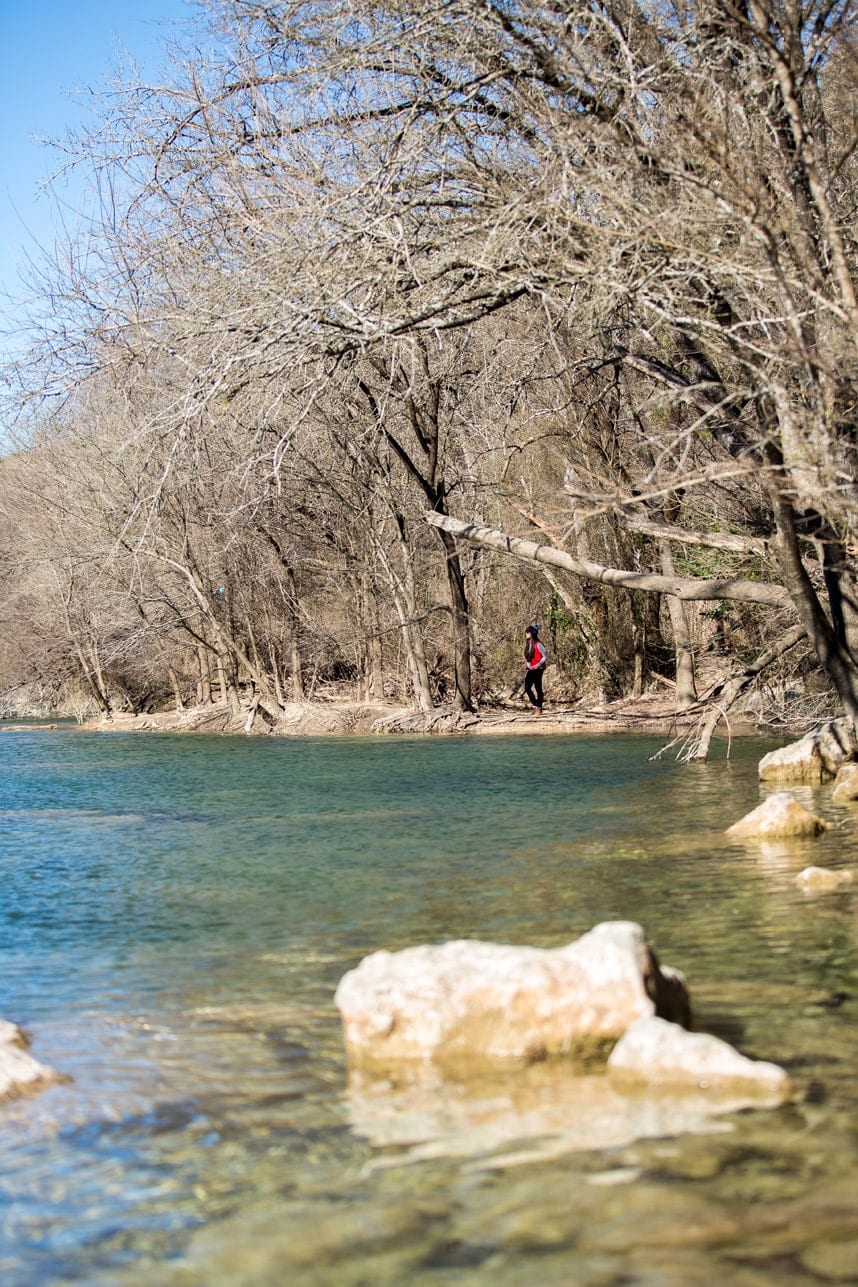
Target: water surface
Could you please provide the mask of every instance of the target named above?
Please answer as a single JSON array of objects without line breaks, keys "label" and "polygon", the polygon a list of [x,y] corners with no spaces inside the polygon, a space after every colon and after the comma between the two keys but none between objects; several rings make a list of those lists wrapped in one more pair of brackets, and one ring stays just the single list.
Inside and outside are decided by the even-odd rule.
[{"label": "water surface", "polygon": [[[819,840],[789,847],[729,845],[722,832],[762,798],[755,763],[772,744],[746,739],[704,766],[649,759],[659,743],[640,737],[277,739],[82,734],[67,730],[0,736],[0,1014],[30,1031],[35,1055],[73,1080],[0,1109],[0,1280],[11,1287],[64,1281],[155,1283],[526,1283],[710,1283],[721,1273],[740,1283],[848,1281],[858,1263],[857,891],[809,898],[793,880],[803,865],[858,866],[857,813],[833,807],[829,787],[795,793],[838,825]],[[678,1112],[653,1116],[652,1139],[596,1136],[605,1079],[588,1086],[566,1068],[545,1065],[477,1085],[377,1084],[348,1076],[332,994],[341,975],[369,951],[464,936],[556,947],[605,919],[637,919],[662,958],[687,973],[698,1027],[719,1033],[750,1054],[789,1066],[799,1101],[774,1111],[733,1113],[697,1129]]]}]

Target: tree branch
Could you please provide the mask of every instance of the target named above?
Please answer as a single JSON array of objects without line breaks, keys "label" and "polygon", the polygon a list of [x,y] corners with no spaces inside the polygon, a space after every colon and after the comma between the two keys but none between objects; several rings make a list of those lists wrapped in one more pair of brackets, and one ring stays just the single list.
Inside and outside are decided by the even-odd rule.
[{"label": "tree branch", "polygon": [[769,553],[769,542],[763,538],[720,532],[702,532],[692,531],[675,525],[658,523],[621,511],[618,515],[619,520],[629,531],[659,539],[665,539],[689,545],[699,546],[747,555],[766,557]]},{"label": "tree branch", "polygon": [[786,590],[777,584],[733,579],[702,579],[639,573],[607,567],[579,559],[555,547],[509,536],[498,530],[466,523],[434,511],[423,515],[427,523],[484,548],[499,550],[527,561],[550,564],[586,579],[637,591],[668,594],[687,601],[725,600],[758,603],[774,606],[787,606],[792,602]]}]

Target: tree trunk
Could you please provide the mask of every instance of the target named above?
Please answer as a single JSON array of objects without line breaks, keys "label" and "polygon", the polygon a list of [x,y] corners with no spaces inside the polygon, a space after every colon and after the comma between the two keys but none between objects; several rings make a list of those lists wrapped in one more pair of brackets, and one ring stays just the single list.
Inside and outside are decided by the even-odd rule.
[{"label": "tree trunk", "polygon": [[807,635],[813,645],[822,668],[832,683],[845,715],[858,733],[858,666],[838,638],[822,607],[802,562],[795,525],[795,514],[777,476],[769,480],[768,488],[776,521],[777,535],[774,550],[784,582]]},{"label": "tree trunk", "polygon": [[111,704],[100,674],[100,669],[94,673],[93,668],[87,661],[81,646],[75,640],[74,647],[80,663],[82,676],[87,683],[101,711],[106,715],[111,715]]},{"label": "tree trunk", "polygon": [[834,631],[842,647],[858,662],[858,587],[852,575],[845,550],[839,541],[825,540],[822,544],[822,568]]},{"label": "tree trunk", "polygon": [[461,560],[455,540],[448,530],[441,528],[440,534],[446,553],[446,567],[450,591],[453,633],[455,689],[455,705],[464,712],[473,710],[471,679],[471,654],[469,613],[465,581]]},{"label": "tree trunk", "polygon": [[176,711],[184,709],[184,702],[182,696],[180,682],[175,668],[170,664],[168,664],[167,670],[174,697]]},{"label": "tree trunk", "polygon": [[369,640],[369,669],[368,698],[372,700],[384,700],[384,687],[381,639],[376,620],[374,629]]},{"label": "tree trunk", "polygon": [[305,699],[305,690],[303,656],[300,648],[297,630],[292,629],[290,639],[290,675],[292,700],[299,703]]},{"label": "tree trunk", "polygon": [[430,711],[434,707],[429,670],[422,633],[419,627],[417,601],[410,550],[407,546],[401,524],[397,522],[396,526],[403,567],[402,576],[394,568],[382,543],[375,533],[376,549],[387,575],[395,610],[401,627],[401,637],[406,651],[406,661],[415,700],[421,711]]},{"label": "tree trunk", "polygon": [[228,702],[234,714],[240,714],[241,706],[236,687],[231,671],[230,659],[218,651],[216,655],[216,671],[220,693],[220,702]]},{"label": "tree trunk", "polygon": [[203,705],[212,704],[212,691],[210,662],[208,650],[201,644],[197,648],[197,655],[199,674],[197,689],[197,696],[198,704]]},{"label": "tree trunk", "polygon": [[[676,681],[676,711],[683,711],[694,703],[697,697],[695,681],[693,652],[691,648],[688,624],[683,604],[676,597],[668,596],[667,605],[672,627],[675,655]],[[670,578],[675,578],[675,568],[671,546],[669,540],[659,540],[658,545],[661,564],[663,574]]]},{"label": "tree trunk", "polygon": [[288,589],[286,596],[290,636],[290,662],[291,694],[293,702],[302,702],[305,698],[304,664],[300,641],[300,624],[299,601],[294,568],[281,559],[286,570]]},{"label": "tree trunk", "polygon": [[643,668],[645,648],[645,642],[637,622],[633,620],[632,627],[634,650],[634,670],[632,696],[634,701],[640,699],[643,689]]},{"label": "tree trunk", "polygon": [[362,620],[362,637],[360,641],[359,676],[360,699],[366,701],[377,700],[383,698],[382,651],[379,623],[378,596],[374,572],[370,565],[364,569],[360,584],[360,612]]},{"label": "tree trunk", "polygon": [[268,644],[269,662],[274,688],[275,696],[279,706],[285,707],[285,699],[283,691],[281,676],[281,664],[273,640],[270,636],[271,632],[269,628],[269,639]]}]

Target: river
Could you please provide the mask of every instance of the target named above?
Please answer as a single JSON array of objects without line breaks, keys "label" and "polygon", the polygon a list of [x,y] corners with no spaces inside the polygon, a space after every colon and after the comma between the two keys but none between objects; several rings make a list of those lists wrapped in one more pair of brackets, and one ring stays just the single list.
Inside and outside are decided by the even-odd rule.
[{"label": "river", "polygon": [[[71,728],[0,736],[0,1015],[29,1031],[34,1056],[69,1076],[65,1083],[0,1106],[0,1281],[7,1287],[70,1282],[133,1284],[322,1284],[614,1284],[754,1284],[858,1281],[858,889],[815,897],[799,892],[793,877],[808,864],[858,867],[858,811],[833,806],[830,786],[793,792],[837,826],[817,840],[788,846],[731,845],[723,830],[761,800],[755,764],[774,743],[743,738],[699,766],[651,759],[659,741],[635,736],[277,739],[86,734]],[[464,937],[556,947],[610,918],[640,921],[661,959],[687,974],[696,1026],[790,1069],[797,1099],[775,1110],[737,1112],[694,1123],[668,1103],[643,1139],[628,1122],[601,1124],[595,1105],[604,1079],[548,1064],[478,1083],[368,1083],[348,1076],[333,993],[339,978],[371,950]]]}]

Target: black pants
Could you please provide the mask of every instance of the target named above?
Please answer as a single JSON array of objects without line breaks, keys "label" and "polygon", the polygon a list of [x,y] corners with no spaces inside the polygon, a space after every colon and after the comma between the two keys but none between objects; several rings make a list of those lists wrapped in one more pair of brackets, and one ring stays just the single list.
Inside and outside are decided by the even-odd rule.
[{"label": "black pants", "polygon": [[528,669],[525,676],[524,687],[525,693],[533,706],[541,709],[543,705],[543,668],[533,670]]}]

